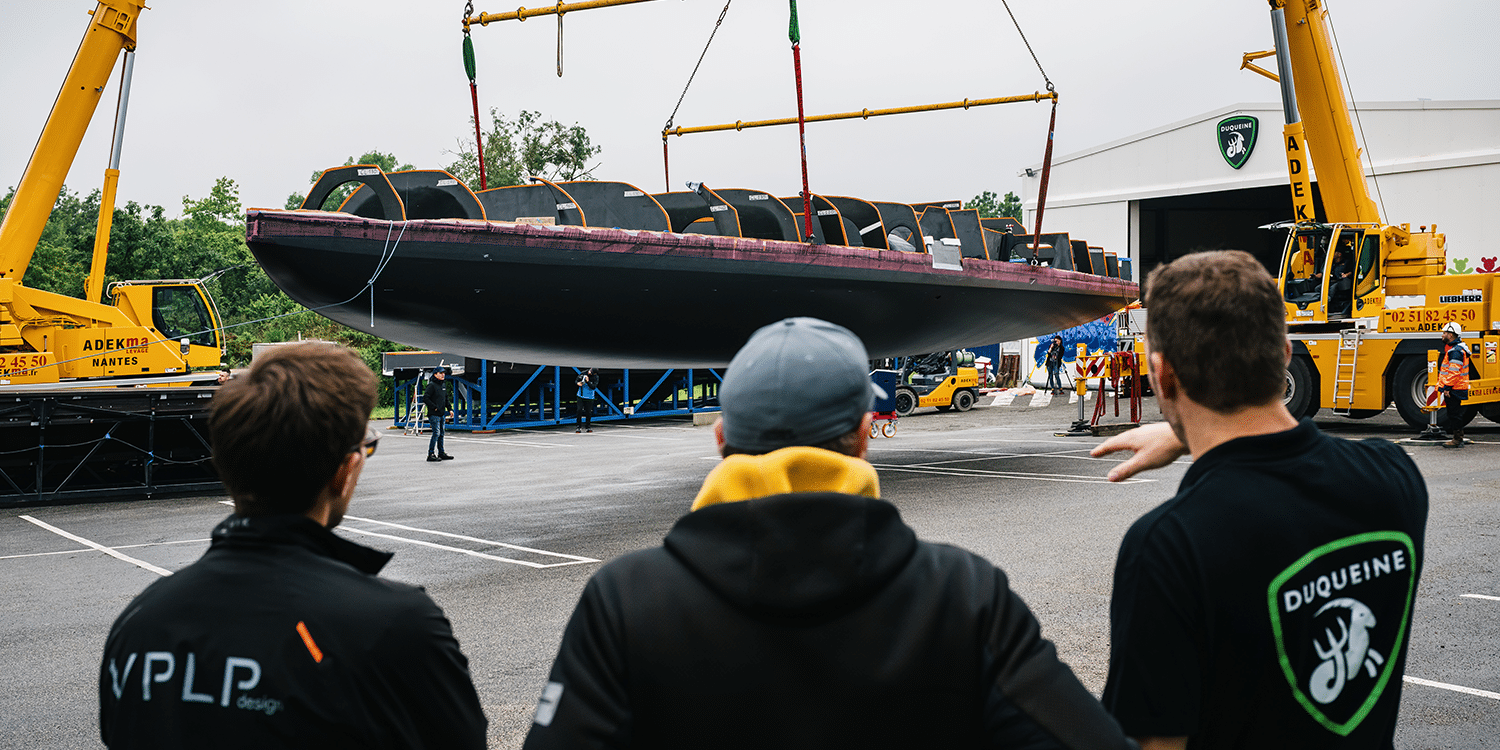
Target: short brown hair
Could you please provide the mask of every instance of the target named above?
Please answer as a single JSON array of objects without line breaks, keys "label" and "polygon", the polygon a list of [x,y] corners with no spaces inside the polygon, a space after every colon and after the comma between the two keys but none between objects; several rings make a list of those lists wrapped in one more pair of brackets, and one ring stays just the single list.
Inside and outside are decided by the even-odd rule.
[{"label": "short brown hair", "polygon": [[1155,269],[1148,278],[1145,303],[1148,310],[1147,337],[1149,347],[1171,364],[1186,395],[1197,403],[1222,414],[1280,399],[1285,392],[1287,330],[1284,305],[1274,280],[1257,260],[1243,251],[1227,250],[1193,253]]},{"label": "short brown hair", "polygon": [[306,513],[353,447],[360,444],[377,397],[373,374],[352,351],[334,344],[310,342],[277,347],[258,357],[248,373],[223,385],[213,398],[209,420],[213,464],[242,514]]}]

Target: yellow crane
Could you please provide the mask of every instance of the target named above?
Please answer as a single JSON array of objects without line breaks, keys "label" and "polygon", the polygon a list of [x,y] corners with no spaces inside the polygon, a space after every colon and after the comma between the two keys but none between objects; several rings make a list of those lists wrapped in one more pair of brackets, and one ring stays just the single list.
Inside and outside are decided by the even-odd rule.
[{"label": "yellow crane", "polygon": [[[1446,275],[1446,238],[1436,227],[1386,224],[1369,194],[1330,35],[1327,12],[1320,0],[1269,0],[1275,49],[1244,54],[1243,67],[1279,82],[1285,118],[1284,138],[1295,220],[1290,224],[1279,276],[1295,353],[1287,374],[1287,403],[1294,416],[1310,416],[1324,406],[1353,419],[1376,415],[1393,403],[1409,425],[1425,426],[1432,401],[1428,381],[1428,353],[1440,346],[1439,332],[1446,323],[1458,322],[1472,361],[1470,397],[1460,418],[1466,424],[1477,412],[1500,422],[1500,364],[1496,363],[1500,308],[1492,303],[1500,288],[1496,274]],[[1315,170],[1324,216],[1314,215],[1312,179]],[[1278,73],[1259,68],[1252,61],[1275,55]]]},{"label": "yellow crane", "polygon": [[[0,229],[0,386],[116,378],[146,378],[185,373],[194,367],[219,367],[222,355],[219,317],[201,283],[194,280],[124,281],[102,290],[136,36],[138,16],[145,6],[138,0],[101,0],[95,10]],[[93,258],[82,299],[25,287],[23,277],[114,66],[124,51],[125,59],[111,161],[106,173]]]},{"label": "yellow crane", "polygon": [[[0,504],[82,499],[135,498],[171,493],[210,492],[219,486],[210,467],[205,419],[214,388],[190,386],[214,383],[216,373],[189,373],[192,368],[221,366],[222,346],[219,318],[200,280],[125,281],[103,286],[139,14],[145,8],[139,0],[99,1],[0,228],[0,444]],[[83,299],[26,287],[22,280],[114,66],[124,52],[124,60],[110,165],[106,171],[93,256]]]}]

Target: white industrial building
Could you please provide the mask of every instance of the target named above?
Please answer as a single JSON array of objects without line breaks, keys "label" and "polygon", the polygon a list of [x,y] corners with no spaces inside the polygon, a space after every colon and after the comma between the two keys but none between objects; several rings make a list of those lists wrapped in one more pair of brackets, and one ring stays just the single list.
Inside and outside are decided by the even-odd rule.
[{"label": "white industrial building", "polygon": [[[1054,159],[1041,232],[1064,232],[1132,260],[1137,280],[1157,265],[1198,249],[1236,248],[1252,252],[1271,268],[1279,263],[1285,232],[1257,230],[1258,226],[1292,218],[1282,131],[1284,120],[1280,103],[1234,105]],[[1365,155],[1367,183],[1385,222],[1418,226],[1437,224],[1446,235],[1449,261],[1466,258],[1471,269],[1479,266],[1483,258],[1500,256],[1500,231],[1490,213],[1500,196],[1500,101],[1417,101],[1360,104],[1354,127],[1369,151]],[[1219,146],[1220,123],[1235,117],[1253,117],[1258,123],[1256,139],[1237,170]],[[1022,173],[1026,229],[1034,228],[1041,167],[1039,162]],[[1315,185],[1315,205],[1322,219],[1322,206]],[[1317,146],[1308,144],[1316,161]]]}]

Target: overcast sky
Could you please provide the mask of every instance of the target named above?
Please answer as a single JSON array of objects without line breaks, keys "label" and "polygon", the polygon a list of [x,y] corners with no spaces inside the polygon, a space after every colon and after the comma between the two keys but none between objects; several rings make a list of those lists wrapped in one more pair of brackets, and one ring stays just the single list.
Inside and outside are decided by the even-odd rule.
[{"label": "overcast sky", "polygon": [[[470,100],[461,63],[461,2],[266,0],[249,3],[159,0],[142,16],[118,199],[165,206],[170,216],[180,215],[182,195],[202,197],[221,175],[236,180],[245,206],[281,207],[289,192],[305,192],[310,174],[376,148],[422,168],[442,167],[470,126]],[[1263,0],[1127,3],[1111,0],[1010,0],[1012,8],[1061,96],[1056,143],[1059,156],[1238,102],[1275,102],[1276,84],[1238,68],[1240,53],[1271,47],[1268,5]],[[475,27],[480,105],[512,116],[522,108],[585,127],[602,150],[596,176],[663,190],[660,132],[722,7],[720,0],[660,0],[567,15],[565,22],[565,77],[555,76],[557,23],[551,16]],[[805,102],[809,114],[1024,94],[1043,88],[1043,81],[999,1],[801,0]],[[1048,111],[1046,104],[1029,103],[809,126],[809,171],[814,192],[906,201],[969,198],[984,190],[1020,192],[1017,171],[1042,159]],[[1354,95],[1361,101],[1500,99],[1500,4],[1493,0],[1338,0],[1330,5]],[[4,0],[0,15],[0,188],[17,185],[88,21],[88,0]],[[796,115],[786,1],[736,0],[676,118],[679,125],[697,125]],[[672,188],[688,179],[793,195],[800,187],[795,126],[672,138]],[[107,161],[119,73],[115,73],[69,176],[68,187],[85,193],[100,184]],[[475,9],[500,13],[515,8],[505,7],[478,2]]]}]

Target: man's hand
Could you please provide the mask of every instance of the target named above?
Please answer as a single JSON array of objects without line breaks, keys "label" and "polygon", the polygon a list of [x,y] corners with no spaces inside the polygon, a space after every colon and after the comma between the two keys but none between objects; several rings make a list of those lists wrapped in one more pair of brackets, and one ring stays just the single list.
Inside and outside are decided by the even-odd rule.
[{"label": "man's hand", "polygon": [[1103,456],[1123,450],[1133,451],[1134,455],[1111,470],[1108,475],[1109,482],[1121,482],[1140,472],[1164,467],[1187,453],[1187,447],[1179,440],[1169,424],[1163,422],[1144,426],[1123,433],[1107,440],[1091,450],[1090,455],[1096,457]]}]

